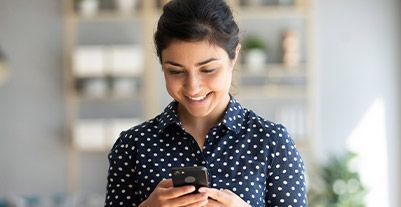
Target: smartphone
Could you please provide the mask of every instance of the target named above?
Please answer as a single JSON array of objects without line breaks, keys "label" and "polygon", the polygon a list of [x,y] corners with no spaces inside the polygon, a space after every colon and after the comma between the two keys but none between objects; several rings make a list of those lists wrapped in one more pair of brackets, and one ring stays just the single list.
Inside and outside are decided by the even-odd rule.
[{"label": "smartphone", "polygon": [[202,166],[199,166],[195,167],[176,167],[172,169],[172,178],[174,187],[184,186],[187,185],[191,185],[195,186],[196,190],[194,193],[197,193],[199,188],[202,187],[208,187],[208,177],[207,168]]}]

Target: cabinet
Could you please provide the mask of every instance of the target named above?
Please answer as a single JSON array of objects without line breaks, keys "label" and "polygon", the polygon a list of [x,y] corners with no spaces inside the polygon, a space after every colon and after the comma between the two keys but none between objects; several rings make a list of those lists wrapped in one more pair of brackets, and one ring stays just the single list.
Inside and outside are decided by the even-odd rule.
[{"label": "cabinet", "polygon": [[[317,78],[315,66],[314,42],[313,31],[314,25],[312,0],[231,0],[242,35],[242,56],[236,69],[234,91],[237,97],[244,106],[253,109],[260,115],[269,120],[285,125],[295,141],[304,158],[307,166],[312,164],[319,127],[317,121]],[[248,52],[247,41],[253,37],[253,44],[264,44],[266,58],[260,63],[254,64],[246,57]],[[255,38],[263,43],[255,43]]]},{"label": "cabinet", "polygon": [[[77,0],[64,0],[64,35],[66,112],[66,134],[68,138],[68,176],[69,192],[76,192],[80,189],[82,166],[79,161],[89,153],[93,156],[99,156],[106,161],[106,154],[120,131],[152,117],[161,111],[161,93],[165,93],[160,80],[160,68],[154,51],[153,38],[154,27],[160,13],[161,5],[166,1],[158,0],[146,0],[137,1],[132,10],[126,9],[118,10],[113,1],[98,0],[98,9],[80,13]],[[301,151],[312,152],[316,133],[316,80],[313,57],[312,16],[311,0],[274,0],[258,1],[230,0],[229,3],[232,7],[244,39],[248,36],[258,36],[270,47],[268,58],[256,67],[246,62],[243,54],[236,68],[233,92],[243,105],[254,110],[267,119],[283,123],[293,135],[295,140]],[[283,45],[285,36],[290,35],[290,41],[295,42],[296,51],[295,58],[289,61],[283,58],[286,49]],[[96,170],[106,174],[106,168]],[[105,186],[105,182],[98,185]]]},{"label": "cabinet", "polygon": [[[115,1],[100,0],[90,1],[63,0],[64,4],[64,77],[66,100],[66,132],[68,143],[67,147],[68,153],[68,187],[70,192],[76,192],[82,188],[82,174],[85,170],[82,163],[85,157],[102,157],[105,161],[108,151],[121,131],[128,128],[153,116],[159,111],[157,83],[154,79],[158,77],[155,68],[157,63],[153,48],[153,26],[160,10],[159,1],[133,1],[129,8],[125,7],[119,10]],[[101,173],[106,173],[107,166]]]}]

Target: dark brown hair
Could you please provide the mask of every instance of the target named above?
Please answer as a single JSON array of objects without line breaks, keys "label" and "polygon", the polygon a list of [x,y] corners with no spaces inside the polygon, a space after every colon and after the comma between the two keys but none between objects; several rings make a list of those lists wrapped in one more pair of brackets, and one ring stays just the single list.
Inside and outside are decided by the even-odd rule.
[{"label": "dark brown hair", "polygon": [[233,17],[231,9],[224,0],[172,0],[163,7],[163,12],[159,19],[156,31],[154,35],[154,39],[156,47],[156,51],[161,63],[162,61],[161,52],[167,48],[171,42],[175,40],[190,41],[201,41],[205,40],[222,48],[226,51],[230,59],[235,59],[235,51],[239,41],[239,29]]}]

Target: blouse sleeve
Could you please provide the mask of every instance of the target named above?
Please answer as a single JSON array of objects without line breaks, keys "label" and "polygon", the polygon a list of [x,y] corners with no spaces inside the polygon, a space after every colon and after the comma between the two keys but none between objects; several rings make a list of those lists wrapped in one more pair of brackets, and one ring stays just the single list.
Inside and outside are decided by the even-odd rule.
[{"label": "blouse sleeve", "polygon": [[304,207],[308,207],[306,192],[306,187],[304,173],[304,163],[293,141],[283,126],[278,125],[274,132],[275,134],[274,138],[270,146],[271,152],[270,157],[271,161],[268,167],[269,170],[267,180],[266,196],[265,198],[267,206],[281,206]]},{"label": "blouse sleeve", "polygon": [[127,132],[122,132],[120,136],[114,145],[108,157],[109,161],[109,167],[107,181],[107,192],[105,202],[105,207],[139,206],[140,200],[135,190],[135,179],[132,175],[135,171],[134,161],[135,147],[127,143],[128,137]]}]

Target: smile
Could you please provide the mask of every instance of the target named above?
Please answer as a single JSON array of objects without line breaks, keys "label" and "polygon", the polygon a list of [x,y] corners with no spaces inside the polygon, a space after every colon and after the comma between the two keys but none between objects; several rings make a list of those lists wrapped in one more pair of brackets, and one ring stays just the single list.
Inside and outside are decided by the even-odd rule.
[{"label": "smile", "polygon": [[207,94],[203,96],[193,97],[187,96],[189,100],[190,99],[192,101],[202,101],[206,99],[210,93]]}]

